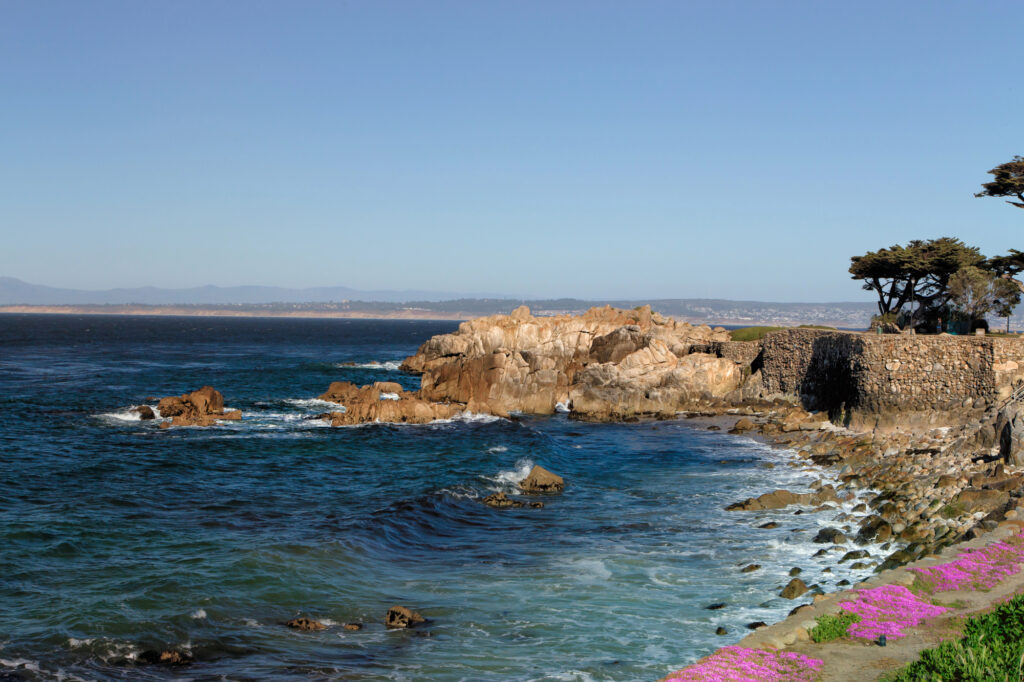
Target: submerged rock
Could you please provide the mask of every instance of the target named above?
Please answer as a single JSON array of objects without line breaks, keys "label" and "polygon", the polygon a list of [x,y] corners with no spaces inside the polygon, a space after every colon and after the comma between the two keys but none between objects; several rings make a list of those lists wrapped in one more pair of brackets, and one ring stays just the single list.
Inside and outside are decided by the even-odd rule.
[{"label": "submerged rock", "polygon": [[176,666],[187,665],[193,662],[192,658],[188,653],[177,650],[165,650],[161,651],[147,650],[139,654],[137,658],[138,661],[145,664],[157,665]]},{"label": "submerged rock", "polygon": [[419,614],[403,606],[395,605],[390,608],[387,613],[385,619],[385,626],[392,628],[411,628],[423,623],[427,620]]},{"label": "submerged rock", "polygon": [[318,621],[304,617],[300,617],[291,620],[285,623],[285,626],[303,631],[320,631],[326,629],[326,625]]},{"label": "submerged rock", "polygon": [[498,492],[483,498],[482,502],[488,506],[495,508],[519,508],[524,506],[524,502],[507,497],[504,492]]}]

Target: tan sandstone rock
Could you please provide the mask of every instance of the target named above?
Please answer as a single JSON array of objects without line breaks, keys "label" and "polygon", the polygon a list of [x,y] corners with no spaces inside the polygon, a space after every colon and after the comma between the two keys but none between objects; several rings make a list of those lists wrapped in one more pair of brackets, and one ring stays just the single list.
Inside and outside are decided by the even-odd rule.
[{"label": "tan sandstone rock", "polygon": [[526,493],[535,494],[561,492],[564,488],[564,482],[563,478],[537,465],[535,465],[524,480],[519,483],[519,487]]}]

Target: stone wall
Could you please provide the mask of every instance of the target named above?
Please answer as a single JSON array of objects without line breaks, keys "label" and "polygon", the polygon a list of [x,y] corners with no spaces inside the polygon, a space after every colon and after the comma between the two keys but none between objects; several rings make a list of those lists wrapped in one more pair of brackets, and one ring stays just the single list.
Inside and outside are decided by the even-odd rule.
[{"label": "stone wall", "polygon": [[796,396],[810,409],[865,415],[950,412],[987,406],[1007,397],[1014,382],[1024,378],[1024,340],[1015,338],[995,338],[963,336],[878,335],[807,329],[792,329],[769,334],[763,341],[761,372],[766,393]]},{"label": "stone wall", "polygon": [[705,344],[691,346],[690,352],[708,353],[716,356],[734,361],[744,369],[750,368],[755,369],[759,368],[762,345],[760,341],[716,341]]}]

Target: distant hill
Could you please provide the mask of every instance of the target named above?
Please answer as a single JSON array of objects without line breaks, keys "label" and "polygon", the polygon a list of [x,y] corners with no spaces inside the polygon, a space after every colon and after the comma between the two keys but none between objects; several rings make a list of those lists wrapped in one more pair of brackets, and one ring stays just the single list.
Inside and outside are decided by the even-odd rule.
[{"label": "distant hill", "polygon": [[366,301],[397,302],[412,300],[437,301],[462,297],[466,294],[417,290],[397,291],[380,290],[364,291],[341,286],[298,289],[261,286],[243,286],[227,287],[207,286],[177,289],[168,289],[152,287],[122,288],[103,290],[83,290],[59,288],[33,284],[11,277],[0,277],[0,305],[122,305],[126,304],[165,305],[187,304],[198,305],[218,305],[280,303],[316,303],[337,302],[355,299]]}]

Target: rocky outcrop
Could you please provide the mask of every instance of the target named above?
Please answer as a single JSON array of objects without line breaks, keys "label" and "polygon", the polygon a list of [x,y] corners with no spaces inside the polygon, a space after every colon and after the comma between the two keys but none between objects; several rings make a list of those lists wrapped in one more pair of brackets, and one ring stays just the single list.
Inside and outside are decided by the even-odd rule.
[{"label": "rocky outcrop", "polygon": [[498,492],[483,498],[482,501],[484,504],[493,508],[521,508],[525,506],[523,502],[510,498],[504,492]]},{"label": "rocky outcrop", "polygon": [[525,479],[520,482],[519,486],[525,493],[532,494],[540,494],[561,492],[564,488],[564,482],[563,478],[535,464]]},{"label": "rocky outcrop", "polygon": [[171,418],[170,422],[165,421],[160,424],[161,429],[173,426],[211,426],[219,420],[241,420],[241,414],[240,410],[225,411],[223,395],[211,386],[204,386],[199,390],[179,396],[165,397],[159,401],[157,410],[162,418]]},{"label": "rocky outcrop", "polygon": [[1024,409],[1019,403],[1011,403],[998,412],[995,428],[998,440],[999,454],[1006,463],[1015,466],[1024,466]]},{"label": "rocky outcrop", "polygon": [[188,653],[177,650],[166,650],[160,651],[148,650],[142,652],[137,656],[137,660],[141,663],[153,665],[180,666],[189,664],[193,662],[192,658]]},{"label": "rocky outcrop", "polygon": [[419,614],[403,606],[397,605],[391,607],[388,611],[385,618],[385,625],[390,628],[411,628],[423,623],[427,620]]},{"label": "rocky outcrop", "polygon": [[332,412],[325,415],[334,427],[376,422],[391,423],[424,424],[440,419],[448,419],[464,411],[464,406],[450,403],[424,400],[418,392],[406,392],[395,382],[380,382],[360,387],[348,382],[333,382],[325,393],[319,396],[320,400],[337,403],[345,407],[344,411]]},{"label": "rocky outcrop", "polygon": [[144,421],[153,420],[155,419],[155,414],[152,408],[146,405],[141,405],[131,409],[139,415],[140,420]]},{"label": "rocky outcrop", "polygon": [[726,331],[674,321],[651,311],[649,305],[633,310],[594,308],[579,316],[534,317],[524,305],[509,315],[492,316],[463,322],[456,333],[434,336],[401,365],[404,370],[422,374],[420,394],[424,400],[464,403],[469,411],[505,416],[513,412],[552,414],[559,403],[572,406],[573,416],[597,421],[673,415],[689,400],[703,396],[720,397],[738,388],[743,374],[735,362],[708,354],[690,352],[695,347],[729,339]]}]

